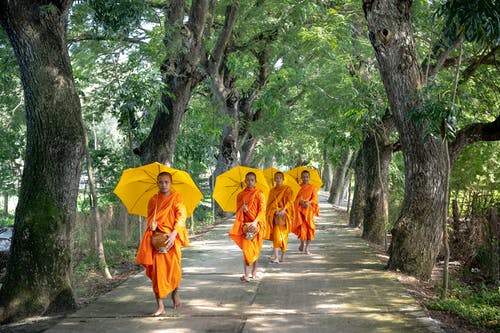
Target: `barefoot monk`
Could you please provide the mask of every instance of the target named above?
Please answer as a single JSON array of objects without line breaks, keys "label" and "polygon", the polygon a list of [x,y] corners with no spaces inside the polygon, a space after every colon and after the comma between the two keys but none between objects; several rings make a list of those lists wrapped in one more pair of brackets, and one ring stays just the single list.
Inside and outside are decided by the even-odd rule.
[{"label": "barefoot monk", "polygon": [[[288,235],[292,228],[294,220],[294,203],[293,192],[290,186],[283,184],[284,180],[284,175],[281,171],[274,174],[274,179],[276,184],[270,191],[266,210],[267,224],[265,235],[265,239],[273,241],[274,256],[270,262],[277,263],[285,261],[285,253],[287,249],[288,241]],[[281,249],[281,259],[278,258],[278,249]]]},{"label": "barefoot monk", "polygon": [[259,257],[263,242],[263,233],[265,229],[265,196],[262,190],[255,187],[256,181],[256,174],[253,172],[248,172],[245,177],[245,181],[246,187],[237,195],[236,219],[229,233],[230,238],[243,250],[243,257],[244,275],[239,279],[244,282],[248,282],[250,278],[249,273],[249,268],[252,264],[252,278],[257,278],[257,260]]},{"label": "barefoot monk", "polygon": [[310,175],[309,171],[305,170],[301,172],[301,179],[302,181],[301,188],[296,197],[295,202],[295,221],[293,231],[298,237],[300,241],[299,252],[305,251],[308,256],[310,253],[310,243],[314,238],[316,229],[314,220],[314,216],[319,216],[318,190],[314,185],[310,184],[309,185]]},{"label": "barefoot monk", "polygon": [[144,266],[147,275],[151,280],[157,304],[157,309],[151,316],[159,316],[166,311],[162,300],[171,294],[174,309],[178,308],[181,303],[177,290],[182,277],[181,270],[181,247],[189,244],[188,236],[185,224],[186,216],[186,208],[181,194],[171,190],[172,176],[169,172],[163,172],[158,175],[158,182],[159,192],[150,199],[148,206],[147,228],[144,234],[137,253],[136,262]]}]

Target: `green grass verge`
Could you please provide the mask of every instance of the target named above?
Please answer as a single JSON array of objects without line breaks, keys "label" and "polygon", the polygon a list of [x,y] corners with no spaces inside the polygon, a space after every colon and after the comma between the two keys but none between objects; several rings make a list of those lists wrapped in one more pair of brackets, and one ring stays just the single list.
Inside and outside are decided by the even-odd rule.
[{"label": "green grass verge", "polygon": [[451,288],[448,299],[434,299],[426,301],[426,306],[430,309],[438,311],[446,311],[454,314],[478,327],[485,328],[494,332],[500,332],[500,287],[487,288],[484,284],[477,288],[473,288],[467,285],[457,285]]}]

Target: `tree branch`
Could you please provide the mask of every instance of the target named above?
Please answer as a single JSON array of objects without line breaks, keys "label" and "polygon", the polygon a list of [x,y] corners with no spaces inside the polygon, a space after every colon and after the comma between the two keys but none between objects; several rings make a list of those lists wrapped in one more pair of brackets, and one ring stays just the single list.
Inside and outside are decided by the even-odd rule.
[{"label": "tree branch", "polygon": [[500,114],[493,122],[487,123],[480,123],[470,124],[464,127],[464,128],[457,132],[456,139],[452,142],[449,143],[449,148],[450,161],[452,165],[460,153],[466,146],[475,142],[482,141],[496,141],[500,140]]},{"label": "tree branch", "polygon": [[485,54],[484,53],[480,56],[475,59],[462,73],[460,83],[464,83],[465,82],[471,77],[472,77],[477,70],[480,66],[482,64],[498,65],[498,61],[496,59],[496,55],[497,51],[499,48],[498,44],[497,46],[491,49],[489,53]]},{"label": "tree branch", "polygon": [[86,41],[122,41],[134,44],[142,44],[140,43],[146,44],[144,40],[146,39],[144,38],[139,38],[123,37],[115,38],[107,36],[100,35],[96,35],[89,33],[85,33],[76,36],[68,37],[67,41],[69,45],[70,44],[77,42]]}]

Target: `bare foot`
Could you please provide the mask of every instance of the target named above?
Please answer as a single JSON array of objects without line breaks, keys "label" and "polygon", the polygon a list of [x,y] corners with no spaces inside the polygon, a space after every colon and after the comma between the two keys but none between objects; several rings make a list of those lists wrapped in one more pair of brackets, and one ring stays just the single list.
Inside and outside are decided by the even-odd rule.
[{"label": "bare foot", "polygon": [[165,314],[164,308],[158,308],[156,312],[155,312],[150,316],[154,317],[157,317],[161,315]]},{"label": "bare foot", "polygon": [[272,258],[270,262],[272,263],[279,264],[280,261],[276,258]]},{"label": "bare foot", "polygon": [[259,273],[253,273],[253,276],[252,274],[251,279],[255,280],[256,281],[260,281],[262,277]]},{"label": "bare foot", "polygon": [[180,308],[181,306],[181,300],[179,295],[178,294],[177,289],[175,289],[172,293],[171,297],[172,297],[173,304],[173,308],[176,309]]},{"label": "bare foot", "polygon": [[306,247],[305,253],[306,255],[310,255],[311,253],[309,247]]},{"label": "bare foot", "polygon": [[298,249],[301,253],[304,249],[304,245],[302,242],[298,248]]},{"label": "bare foot", "polygon": [[243,276],[240,277],[240,281],[243,282],[247,282],[247,284],[250,280],[248,276],[243,275]]}]

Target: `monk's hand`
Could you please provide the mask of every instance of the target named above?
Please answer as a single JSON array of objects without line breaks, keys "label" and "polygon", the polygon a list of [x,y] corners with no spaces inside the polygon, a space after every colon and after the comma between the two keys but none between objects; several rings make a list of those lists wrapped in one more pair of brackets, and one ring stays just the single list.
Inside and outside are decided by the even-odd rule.
[{"label": "monk's hand", "polygon": [[251,223],[250,230],[251,232],[255,232],[257,229],[257,227],[258,221],[254,221]]},{"label": "monk's hand", "polygon": [[248,208],[246,204],[243,204],[242,208],[244,213],[246,213],[248,210]]},{"label": "monk's hand", "polygon": [[168,249],[172,247],[173,246],[178,233],[177,234],[177,230],[174,229],[170,234],[166,241],[166,248]]}]

